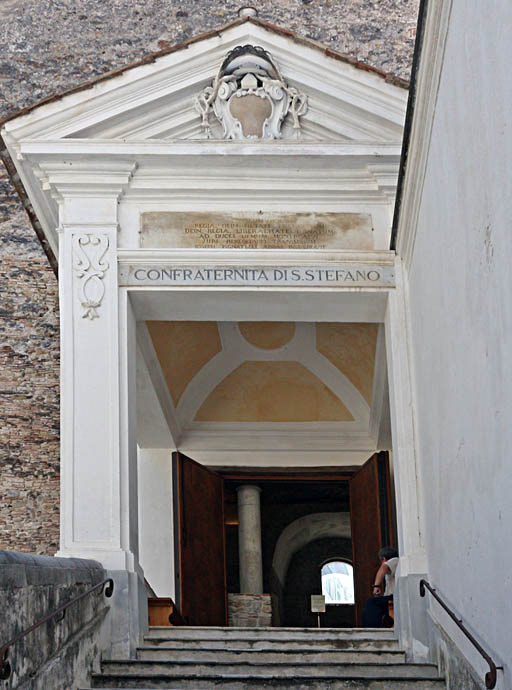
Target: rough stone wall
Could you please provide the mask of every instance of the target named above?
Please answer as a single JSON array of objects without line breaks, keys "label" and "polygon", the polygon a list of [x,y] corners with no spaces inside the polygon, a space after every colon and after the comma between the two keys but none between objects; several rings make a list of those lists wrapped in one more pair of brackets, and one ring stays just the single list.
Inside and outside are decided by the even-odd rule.
[{"label": "rough stone wall", "polygon": [[[2,169],[0,173],[0,456],[0,547],[42,553],[55,553],[58,541],[58,484],[59,468],[58,429],[59,425],[58,374],[59,349],[57,284],[24,212]],[[148,54],[235,19],[242,0],[17,0],[3,0],[0,4],[0,119],[45,97],[63,91],[104,72],[136,60]],[[260,17],[401,77],[409,77],[419,0],[253,0]]]},{"label": "rough stone wall", "polygon": [[41,553],[54,553],[58,547],[59,521],[58,505],[59,501],[59,348],[57,282],[16,194],[5,177],[0,177],[0,461],[0,548]]}]

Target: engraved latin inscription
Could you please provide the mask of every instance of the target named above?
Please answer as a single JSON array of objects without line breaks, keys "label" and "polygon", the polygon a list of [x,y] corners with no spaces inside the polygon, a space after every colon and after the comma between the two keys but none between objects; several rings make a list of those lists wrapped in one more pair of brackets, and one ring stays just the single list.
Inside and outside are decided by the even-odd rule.
[{"label": "engraved latin inscription", "polygon": [[150,212],[141,215],[141,246],[154,248],[173,247],[187,248],[288,249],[344,249],[348,248],[373,249],[373,234],[371,216],[367,214],[341,213],[243,213],[231,214],[211,213]]}]

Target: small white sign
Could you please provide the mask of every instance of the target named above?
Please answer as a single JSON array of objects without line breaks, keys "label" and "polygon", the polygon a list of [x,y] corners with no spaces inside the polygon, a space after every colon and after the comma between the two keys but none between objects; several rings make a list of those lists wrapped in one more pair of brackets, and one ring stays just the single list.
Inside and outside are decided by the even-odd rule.
[{"label": "small white sign", "polygon": [[311,595],[311,609],[312,613],[322,613],[326,611],[325,596],[323,595]]},{"label": "small white sign", "polygon": [[189,266],[168,264],[164,265],[158,264],[138,265],[120,265],[119,276],[120,284],[124,286],[230,286],[234,287],[255,286],[262,287],[269,286],[306,287],[310,286],[321,287],[393,287],[395,283],[394,267],[390,266],[359,264],[352,264],[332,266],[283,266],[277,267],[255,266]]}]

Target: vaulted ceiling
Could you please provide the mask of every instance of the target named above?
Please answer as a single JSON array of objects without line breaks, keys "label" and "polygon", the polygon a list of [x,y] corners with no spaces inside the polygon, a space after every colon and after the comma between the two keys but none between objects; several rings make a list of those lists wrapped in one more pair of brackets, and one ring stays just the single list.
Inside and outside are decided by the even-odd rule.
[{"label": "vaulted ceiling", "polygon": [[376,323],[241,322],[190,321],[148,321],[142,328],[145,358],[153,362],[153,381],[156,375],[165,387],[167,412],[171,416],[180,445],[195,444],[201,436],[205,445],[236,439],[239,447],[249,448],[251,443],[256,448],[268,435],[297,440],[305,433],[323,443],[334,433],[341,447],[355,439],[369,447],[376,444],[370,433],[379,328]]}]

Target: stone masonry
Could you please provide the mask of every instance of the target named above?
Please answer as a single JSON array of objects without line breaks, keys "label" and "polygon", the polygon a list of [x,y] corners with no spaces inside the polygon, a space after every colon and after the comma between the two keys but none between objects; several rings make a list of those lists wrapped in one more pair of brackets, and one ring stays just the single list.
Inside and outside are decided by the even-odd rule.
[{"label": "stone masonry", "polygon": [[[1,688],[21,690],[66,690],[87,684],[93,664],[99,657],[103,634],[108,635],[109,627],[106,618],[111,600],[104,596],[101,587],[96,593],[77,602],[67,609],[64,620],[51,619],[8,650],[8,658],[13,673],[8,681],[0,682]],[[107,575],[100,564],[94,561],[74,558],[64,559],[10,552],[0,551],[0,606],[2,613],[0,624],[0,640],[4,643],[45,615],[104,581]]]},{"label": "stone masonry", "polygon": [[267,594],[230,594],[228,596],[228,623],[230,627],[270,627],[272,624],[272,604],[271,595]]},{"label": "stone masonry", "polygon": [[[59,347],[57,282],[24,211],[2,168],[0,172],[0,268],[1,272],[0,313],[0,548],[51,554],[58,548],[59,458]],[[138,60],[146,54],[164,48],[235,19],[241,0],[210,1],[202,0],[4,0],[0,5],[0,119],[57,92],[61,92],[107,71]],[[404,79],[409,77],[419,0],[254,0],[260,17]]]}]

